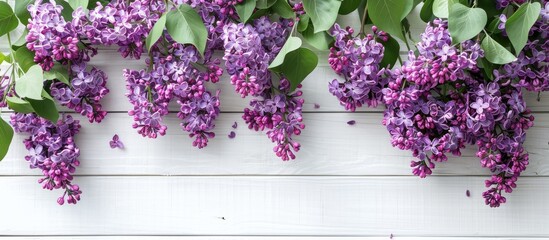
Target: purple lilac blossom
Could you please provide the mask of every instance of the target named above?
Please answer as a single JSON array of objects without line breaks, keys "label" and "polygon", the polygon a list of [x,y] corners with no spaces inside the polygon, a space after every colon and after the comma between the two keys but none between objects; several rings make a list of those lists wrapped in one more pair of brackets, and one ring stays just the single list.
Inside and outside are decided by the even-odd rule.
[{"label": "purple lilac blossom", "polygon": [[344,78],[342,82],[336,79],[329,83],[329,92],[339,99],[340,103],[347,110],[354,111],[365,103],[369,106],[376,107],[382,100],[383,95],[381,91],[388,84],[388,79],[385,75],[387,70],[379,66],[383,58],[384,48],[382,44],[376,41],[378,39],[387,40],[387,35],[383,31],[379,31],[376,27],[372,27],[376,36],[369,34],[363,37],[353,37],[354,30],[350,27],[344,29],[335,23],[332,33],[335,39],[334,46],[330,48],[329,62],[331,67],[336,73]]},{"label": "purple lilac blossom", "polygon": [[37,181],[42,184],[44,189],[52,190],[55,189],[64,189],[64,194],[56,200],[60,205],[64,204],[65,198],[69,204],[76,204],[80,199],[81,190],[78,185],[72,183],[74,173],[77,167],[80,163],[78,159],[80,151],[74,141],[74,137],[79,131],[80,125],[78,120],[74,120],[70,115],[65,115],[55,124],[32,113],[27,114],[15,113],[11,115],[11,124],[16,132],[31,134],[30,137],[24,140],[23,142],[29,153],[25,158],[29,163],[31,168],[39,168],[45,176]]}]

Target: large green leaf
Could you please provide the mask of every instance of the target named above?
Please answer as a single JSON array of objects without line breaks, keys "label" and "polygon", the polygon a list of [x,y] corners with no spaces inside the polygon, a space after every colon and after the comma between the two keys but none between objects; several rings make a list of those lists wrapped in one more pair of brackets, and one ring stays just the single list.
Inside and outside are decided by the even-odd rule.
[{"label": "large green leaf", "polygon": [[289,4],[287,0],[277,0],[277,1],[272,7],[273,11],[282,17],[287,19],[294,18],[296,17],[295,13],[292,8]]},{"label": "large green leaf", "polygon": [[19,20],[22,24],[27,25],[30,18],[31,17],[30,14],[27,9],[28,5],[33,3],[36,1],[34,0],[16,0],[15,3],[14,11]]},{"label": "large green leaf", "polygon": [[13,134],[14,134],[13,130],[10,125],[1,118],[0,119],[0,160],[2,160],[6,155],[8,151],[10,145],[13,138]]},{"label": "large green leaf", "polygon": [[297,50],[302,44],[302,40],[299,38],[290,36],[285,43],[282,48],[274,59],[269,66],[271,69],[280,65],[283,63],[285,58],[288,53]]},{"label": "large green leaf", "polygon": [[281,73],[289,80],[290,84],[290,92],[294,91],[299,84],[316,68],[318,62],[318,58],[316,54],[312,51],[306,48],[298,48],[298,49],[287,54],[286,55],[283,63],[272,70]]},{"label": "large green leaf", "polygon": [[69,76],[68,71],[66,67],[60,64],[55,64],[53,68],[48,71],[43,73],[44,75],[44,80],[53,80],[55,79],[68,85],[70,85],[69,80]]},{"label": "large green leaf", "polygon": [[240,3],[235,5],[235,8],[238,15],[242,23],[243,22],[247,22],[250,17],[251,17],[256,6],[257,1],[255,0],[244,0],[244,1]]},{"label": "large green leaf", "polygon": [[31,105],[35,111],[37,115],[44,118],[49,120],[53,123],[56,123],[59,118],[59,113],[56,107],[55,103],[52,98],[47,92],[43,91],[42,93],[43,99],[41,100],[27,99],[27,100]]},{"label": "large green leaf", "polygon": [[146,39],[146,46],[148,51],[150,51],[151,47],[155,44],[162,35],[163,32],[166,25],[166,16],[164,13],[158,20],[153,27],[149,33]]},{"label": "large green leaf", "polygon": [[8,107],[16,112],[21,113],[30,113],[34,112],[34,110],[30,104],[30,103],[24,100],[17,97],[11,97],[9,96],[5,98],[8,105]]},{"label": "large green leaf", "polygon": [[0,2],[0,36],[2,36],[8,33],[17,28],[19,22],[16,16],[11,7],[8,3],[4,2]]},{"label": "large green leaf", "polygon": [[256,4],[258,9],[267,9],[274,5],[277,1],[278,0],[257,0],[257,4]]},{"label": "large green leaf", "polygon": [[483,9],[479,8],[470,8],[459,3],[451,5],[448,20],[448,28],[454,44],[457,44],[472,38],[480,33],[484,28],[487,22],[487,17],[486,13]]},{"label": "large green leaf", "polygon": [[72,9],[76,10],[78,7],[82,7],[82,9],[87,9],[88,3],[90,1],[86,0],[69,0],[69,3]]},{"label": "large green leaf", "polygon": [[400,55],[400,46],[398,42],[392,37],[389,37],[388,41],[382,42],[382,43],[384,47],[384,56],[380,64],[383,67],[393,67],[395,64],[397,60]]},{"label": "large green leaf", "polygon": [[525,45],[528,39],[528,34],[531,28],[534,24],[538,18],[541,10],[541,5],[537,2],[529,3],[527,2],[520,6],[516,12],[506,20],[508,21],[505,24],[505,29],[510,40],[515,50],[515,52],[518,56],[519,53]]},{"label": "large green leaf", "polygon": [[330,45],[333,41],[333,39],[326,31],[314,33],[314,26],[309,26],[306,30],[302,32],[303,39],[308,43],[315,48],[319,50],[328,50]]},{"label": "large green leaf", "polygon": [[392,35],[400,38],[405,40],[405,36],[403,35],[401,21],[409,14],[412,9],[413,5],[413,1],[409,0],[368,0],[367,4],[368,10],[368,14],[374,25],[378,27],[382,30]]},{"label": "large green leaf", "polygon": [[298,23],[297,30],[300,32],[302,32],[306,30],[309,26],[310,19],[308,15],[307,14],[302,14]]},{"label": "large green leaf", "polygon": [[326,31],[332,27],[337,17],[339,8],[341,4],[341,0],[321,0],[323,1],[315,0],[303,0],[304,9],[311,19],[316,32]]},{"label": "large green leaf", "polygon": [[352,12],[358,8],[362,0],[343,0],[338,12],[339,14],[346,15]]},{"label": "large green leaf", "polygon": [[425,0],[424,4],[421,9],[420,13],[420,17],[424,22],[428,22],[432,20],[434,16],[433,13],[433,4],[434,0]]},{"label": "large green leaf", "polygon": [[492,63],[497,64],[504,64],[509,63],[516,60],[516,57],[504,47],[488,35],[486,35],[481,44],[481,46],[484,51],[484,52],[486,59]]},{"label": "large green leaf", "polygon": [[433,3],[432,7],[432,11],[435,16],[439,18],[448,18],[449,14],[449,6],[460,1],[456,0],[434,0]]},{"label": "large green leaf", "polygon": [[20,68],[25,72],[27,72],[31,67],[36,65],[34,62],[34,52],[33,52],[29,50],[25,47],[19,47],[15,53],[14,57]]},{"label": "large green leaf", "polygon": [[193,8],[186,4],[182,4],[176,9],[172,10],[167,14],[166,25],[167,30],[171,37],[176,41],[182,44],[193,44],[203,56],[204,51],[205,51],[208,33],[200,16],[196,12]]},{"label": "large green leaf", "polygon": [[43,78],[44,80],[42,68],[38,65],[33,65],[26,73],[26,74],[17,79],[15,85],[15,90],[18,96],[22,98],[41,100],[42,98],[41,94],[43,87]]}]

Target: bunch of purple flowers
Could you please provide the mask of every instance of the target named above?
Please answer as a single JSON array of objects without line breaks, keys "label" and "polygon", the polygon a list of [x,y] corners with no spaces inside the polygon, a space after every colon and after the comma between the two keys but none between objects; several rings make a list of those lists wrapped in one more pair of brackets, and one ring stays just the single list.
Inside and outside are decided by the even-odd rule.
[{"label": "bunch of purple flowers", "polygon": [[65,203],[65,197],[69,204],[76,204],[80,199],[81,190],[78,185],[72,183],[74,173],[77,167],[80,163],[78,159],[80,151],[74,141],[74,137],[79,131],[80,125],[78,120],[74,120],[70,115],[63,116],[57,123],[53,123],[32,113],[28,114],[16,113],[11,115],[11,123],[16,132],[27,133],[31,136],[23,141],[25,146],[29,151],[29,155],[24,158],[29,162],[31,168],[37,168],[41,170],[44,176],[39,181],[45,189],[51,190],[56,189],[64,189],[63,195],[58,198],[57,202],[61,205]]},{"label": "bunch of purple flowers", "polygon": [[243,117],[249,128],[258,131],[268,129],[267,135],[276,145],[273,150],[282,160],[295,159],[295,154],[300,148],[300,144],[293,139],[293,135],[299,135],[304,127],[302,113],[302,108],[304,101],[301,97],[302,93],[300,89],[290,92],[290,82],[283,76],[275,74],[268,69],[270,63],[283,46],[289,34],[289,29],[294,23],[283,19],[273,22],[267,17],[260,17],[250,24],[238,23],[231,23],[225,26],[223,36],[225,53],[224,57],[226,69],[231,79],[231,84],[235,86],[235,91],[243,97],[250,96],[254,97],[250,103],[251,108],[245,108]]}]

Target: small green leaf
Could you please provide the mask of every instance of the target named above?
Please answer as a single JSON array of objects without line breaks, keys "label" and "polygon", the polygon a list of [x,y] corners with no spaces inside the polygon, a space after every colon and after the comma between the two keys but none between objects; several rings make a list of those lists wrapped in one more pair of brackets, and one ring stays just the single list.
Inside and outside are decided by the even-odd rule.
[{"label": "small green leaf", "polygon": [[380,64],[380,66],[385,67],[393,67],[395,64],[397,60],[400,55],[400,46],[398,42],[392,37],[389,36],[388,41],[382,42],[381,43],[383,44],[384,48],[384,55],[382,60]]},{"label": "small green leaf", "polygon": [[68,85],[70,85],[68,71],[66,67],[60,64],[55,64],[53,68],[50,71],[44,72],[44,80],[53,80],[55,79]]},{"label": "small green leaf", "polygon": [[16,80],[15,89],[18,96],[22,98],[26,98],[40,100],[42,99],[41,95],[43,87],[43,78],[44,80],[42,68],[38,65],[33,65],[27,72],[27,73]]},{"label": "small green leaf", "polygon": [[481,44],[481,46],[484,51],[485,56],[487,60],[495,64],[506,64],[512,62],[516,60],[516,57],[510,52],[500,44],[494,40],[488,35],[486,35]]},{"label": "small green leaf", "polygon": [[310,20],[309,16],[307,14],[303,14],[300,18],[300,19],[298,23],[297,29],[299,32],[303,32],[304,31],[308,28]]},{"label": "small green leaf", "polygon": [[54,101],[49,99],[38,100],[28,99],[29,102],[35,111],[37,115],[41,117],[51,121],[52,123],[56,123],[59,118],[59,113],[57,109]]},{"label": "small green leaf", "polygon": [[314,31],[314,26],[310,26],[303,32],[302,33],[303,39],[308,43],[315,48],[319,50],[328,50],[330,45],[333,41],[333,38],[328,34],[325,31],[316,33]]},{"label": "small green leaf", "polygon": [[19,20],[22,24],[27,25],[30,18],[31,17],[30,14],[27,9],[27,6],[35,2],[34,0],[16,0],[15,3],[14,11]]},{"label": "small green leaf", "polygon": [[252,15],[256,6],[257,1],[255,0],[247,0],[235,5],[235,8],[237,13],[239,17],[241,22],[247,22],[248,20]]},{"label": "small green leaf", "polygon": [[374,25],[375,25],[384,31],[405,41],[405,37],[402,32],[402,28],[401,21],[409,14],[412,9],[413,5],[413,1],[407,0],[368,0],[368,14]]},{"label": "small green leaf", "polygon": [[72,8],[72,9],[76,10],[78,7],[82,7],[82,9],[87,9],[88,4],[88,0],[69,0],[69,3]]},{"label": "small green leaf", "polygon": [[0,54],[0,65],[6,58],[6,57],[1,51]]},{"label": "small green leaf", "polygon": [[273,70],[282,74],[289,80],[290,84],[290,92],[293,92],[297,87],[316,67],[318,63],[318,58],[316,54],[312,51],[306,48],[298,48],[298,49],[287,54],[282,64],[272,69]]},{"label": "small green leaf", "polygon": [[29,68],[35,65],[34,60],[34,52],[30,51],[25,47],[21,47],[16,50],[16,51],[14,56],[15,60],[24,72],[28,72]]},{"label": "small green leaf", "polygon": [[20,98],[16,97],[11,97],[9,96],[5,98],[8,105],[8,107],[16,112],[21,113],[30,113],[34,112],[34,110],[30,104],[30,103]]},{"label": "small green leaf", "polygon": [[166,16],[164,13],[158,20],[153,27],[149,33],[146,39],[146,46],[148,51],[150,52],[151,48],[158,40],[162,35],[163,32],[166,25]]},{"label": "small green leaf", "polygon": [[338,12],[338,13],[342,15],[346,15],[356,10],[359,6],[362,0],[343,0]]},{"label": "small green leaf", "polygon": [[186,4],[182,4],[176,9],[172,10],[167,14],[166,25],[167,30],[171,37],[176,41],[182,44],[191,44],[195,46],[202,56],[206,47],[207,37],[208,33],[200,16],[193,8]]},{"label": "small green leaf", "polygon": [[493,72],[494,68],[493,64],[489,62],[486,58],[480,58],[478,62],[477,62],[480,68],[482,68],[485,75],[489,77],[488,78],[492,80],[494,79]]},{"label": "small green leaf", "polygon": [[474,37],[480,33],[484,28],[487,22],[487,17],[486,13],[483,9],[479,8],[470,8],[459,3],[451,5],[448,20],[448,28],[454,44],[457,44]]},{"label": "small green leaf", "polygon": [[257,4],[256,4],[258,9],[267,9],[274,5],[275,4],[277,0],[257,0]]},{"label": "small green leaf", "polygon": [[8,3],[4,2],[0,2],[0,36],[2,36],[8,33],[17,28],[19,22],[16,16],[11,7]]},{"label": "small green leaf", "polygon": [[315,28],[315,33],[318,32],[325,31],[331,28],[335,22],[341,2],[340,0],[321,0],[323,1],[315,0],[303,0],[303,6],[305,10],[309,16]]},{"label": "small green leaf", "polygon": [[14,133],[13,130],[10,125],[1,118],[0,119],[0,160],[2,160],[6,155],[8,151],[10,145],[13,138]]},{"label": "small green leaf", "polygon": [[433,11],[433,4],[434,0],[425,0],[424,4],[421,9],[420,14],[420,18],[425,22],[429,22],[434,18]]},{"label": "small green leaf", "polygon": [[297,50],[302,45],[302,41],[300,38],[296,37],[290,36],[287,40],[286,42],[275,58],[268,67],[271,69],[280,65],[284,62],[285,56],[290,52]]},{"label": "small green leaf", "polygon": [[290,5],[289,5],[287,0],[277,0],[275,4],[272,7],[273,11],[282,17],[283,18],[289,19],[291,18],[295,18],[295,13]]},{"label": "small green leaf", "polygon": [[515,13],[508,18],[505,24],[505,29],[510,40],[514,48],[517,55],[518,55],[525,45],[528,39],[528,34],[531,28],[534,24],[538,18],[541,10],[541,5],[537,2],[530,3],[528,2],[521,5]]}]

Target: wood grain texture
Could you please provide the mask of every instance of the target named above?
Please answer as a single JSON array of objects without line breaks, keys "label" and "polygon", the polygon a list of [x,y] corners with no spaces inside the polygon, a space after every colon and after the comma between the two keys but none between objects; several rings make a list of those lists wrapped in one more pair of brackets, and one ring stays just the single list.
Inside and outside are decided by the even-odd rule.
[{"label": "wood grain texture", "polygon": [[[58,240],[64,240],[68,239],[75,240],[97,240],[101,239],[118,240],[386,240],[390,239],[390,234],[389,236],[371,237],[329,237],[317,236],[313,237],[291,236],[213,236],[66,236],[44,237],[43,236],[37,237],[0,237],[1,240],[42,240],[40,239],[48,240],[53,239]],[[483,240],[533,240],[548,239],[536,237],[531,238],[503,237],[496,238],[490,237],[416,237],[393,235],[393,239],[398,240],[476,240],[480,239]]]},{"label": "wood grain texture", "polygon": [[[483,177],[434,177],[423,179],[412,177],[176,177],[81,177],[76,181],[84,192],[83,199],[77,205],[59,207],[55,201],[58,192],[42,191],[36,182],[37,177],[0,177],[0,191],[3,195],[0,206],[0,211],[4,217],[0,218],[0,235],[194,235],[241,235],[386,236],[390,234],[406,236],[438,236],[549,237],[549,209],[547,205],[549,198],[549,178],[523,178],[517,183],[521,186],[508,197],[508,203],[498,209],[492,209],[484,205],[481,194],[484,190]],[[471,197],[465,197],[465,190],[471,190]]]},{"label": "wood grain texture", "polygon": [[[239,113],[222,113],[216,125],[216,136],[205,149],[192,148],[190,137],[179,128],[179,120],[174,116],[166,118],[168,126],[167,135],[156,139],[143,138],[131,126],[132,118],[122,113],[110,113],[102,124],[90,124],[80,117],[83,127],[76,140],[81,149],[81,164],[76,173],[82,175],[260,175],[411,175],[410,162],[413,158],[409,151],[403,151],[391,146],[388,133],[381,123],[382,115],[377,113],[309,113],[304,116],[306,127],[300,136],[295,138],[303,144],[296,160],[285,162],[277,158],[272,151],[273,145],[264,133],[248,130]],[[534,176],[549,176],[549,162],[547,158],[549,151],[549,114],[537,114],[536,125],[527,134],[526,148],[531,154],[529,167],[523,175]],[[475,146],[470,146],[463,153],[462,158],[452,158],[447,162],[438,164],[434,174],[453,175],[486,175],[490,172],[480,167],[479,161],[475,154]],[[27,135],[17,134],[6,158],[0,164],[0,175],[35,175],[41,173],[30,169],[24,159],[28,151],[23,147],[22,140]],[[116,132],[127,147],[123,150],[110,148],[108,143]],[[235,120],[239,125],[236,131],[236,138],[230,140],[227,136]],[[353,127],[345,123],[351,119],[357,122]]]}]

